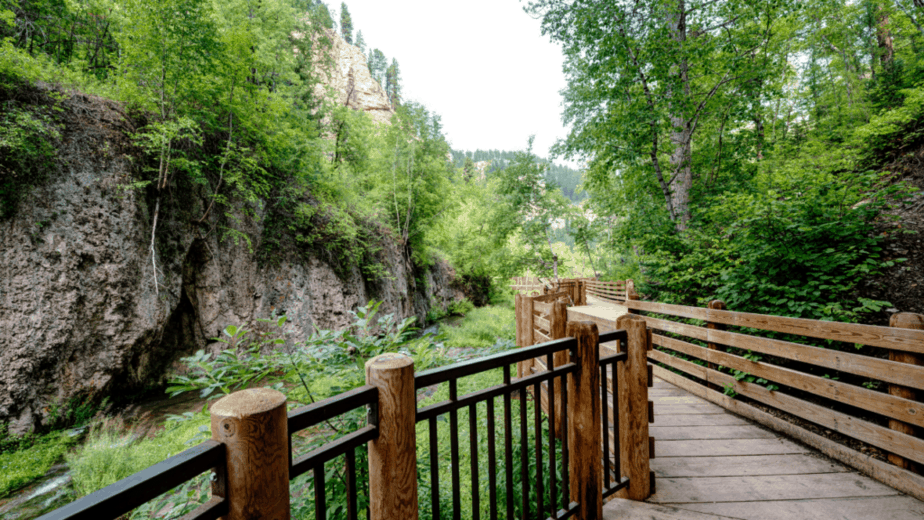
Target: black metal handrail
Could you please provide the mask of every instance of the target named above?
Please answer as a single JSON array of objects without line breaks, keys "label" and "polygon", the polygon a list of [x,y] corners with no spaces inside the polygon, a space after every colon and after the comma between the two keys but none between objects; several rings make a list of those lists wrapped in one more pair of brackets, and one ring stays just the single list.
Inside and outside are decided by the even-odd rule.
[{"label": "black metal handrail", "polygon": [[[315,502],[315,516],[319,519],[326,519],[325,463],[342,455],[345,457],[347,504],[347,516],[349,520],[355,520],[358,516],[357,470],[355,450],[378,438],[377,408],[379,392],[378,388],[367,385],[294,410],[288,414],[289,451],[290,463],[289,479],[291,480],[309,471],[313,471]],[[293,453],[291,435],[300,431],[320,424],[341,415],[368,406],[367,425],[296,458]]]},{"label": "black metal handrail", "polygon": [[[453,519],[459,519],[461,515],[460,451],[458,409],[469,408],[469,445],[471,460],[472,513],[475,520],[479,520],[481,506],[478,453],[477,405],[486,402],[487,416],[489,513],[491,520],[498,519],[496,430],[494,398],[503,397],[504,446],[504,464],[506,487],[506,511],[502,518],[514,519],[513,438],[512,397],[518,392],[524,402],[520,407],[520,460],[521,510],[525,516],[530,507],[529,499],[527,413],[525,402],[530,389],[536,401],[533,412],[537,502],[535,511],[542,517],[569,518],[577,512],[578,504],[570,501],[568,479],[564,477],[559,496],[556,469],[556,440],[551,427],[548,439],[549,494],[543,489],[542,416],[538,400],[545,382],[553,395],[557,378],[562,386],[562,411],[563,431],[567,431],[568,406],[566,376],[576,371],[577,366],[572,361],[554,368],[553,354],[563,351],[575,352],[577,341],[572,337],[434,369],[415,375],[415,388],[421,388],[441,383],[449,383],[449,399],[417,410],[416,422],[428,421],[429,427],[431,506],[433,518],[440,518],[440,494],[437,420],[439,416],[449,413]],[[458,379],[498,368],[503,369],[503,383],[458,397]],[[544,356],[550,370],[512,380],[510,367],[513,363]],[[562,468],[568,468],[568,440],[562,439]],[[549,398],[549,416],[554,416],[554,399]]]},{"label": "black metal handrail", "polygon": [[[223,470],[225,463],[225,444],[209,440],[180,453],[40,517],[40,520],[98,520],[104,518],[116,518],[127,513],[166,492],[213,468]],[[208,501],[183,518],[190,520],[212,520],[229,513],[226,499],[219,497],[213,497]]]}]

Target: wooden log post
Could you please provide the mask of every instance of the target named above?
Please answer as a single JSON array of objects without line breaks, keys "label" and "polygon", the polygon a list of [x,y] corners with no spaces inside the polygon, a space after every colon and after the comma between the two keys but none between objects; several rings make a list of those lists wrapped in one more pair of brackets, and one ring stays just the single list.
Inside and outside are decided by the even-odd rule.
[{"label": "wooden log post", "polygon": [[256,388],[236,392],[224,397],[213,404],[210,411],[212,439],[226,446],[226,469],[213,487],[213,495],[226,497],[229,507],[225,520],[248,520],[254,518],[266,518],[285,520],[290,519],[289,474],[289,440],[287,428],[286,396],[274,389]]},{"label": "wooden log post", "polygon": [[[625,283],[626,289],[626,300],[638,300],[639,297],[635,289],[634,281],[628,278]],[[640,312],[633,309],[629,309],[629,314],[640,314]]]},{"label": "wooden log post", "polygon": [[616,323],[617,329],[626,329],[628,336],[627,346],[620,343],[620,350],[628,353],[626,362],[617,364],[617,371],[619,418],[619,443],[621,467],[621,476],[630,478],[629,488],[620,494],[621,497],[641,501],[651,496],[652,482],[650,471],[648,377],[647,359],[649,339],[646,321],[640,316],[626,314],[619,317]]},{"label": "wooden log post", "polygon": [[[726,310],[726,306],[724,302],[720,300],[713,300],[707,303],[707,308],[711,310]],[[726,330],[726,325],[712,322],[707,322],[707,328],[710,330],[717,330],[722,331]],[[725,351],[725,347],[713,342],[707,342],[708,349],[713,350]],[[707,386],[711,389],[720,391],[721,389],[717,384],[709,382]],[[717,370],[718,366],[714,363],[709,363],[708,365],[710,369]]]},{"label": "wooden log post", "polygon": [[370,520],[389,520],[399,518],[413,520],[418,519],[418,505],[416,445],[416,397],[414,383],[414,368],[413,359],[403,354],[385,353],[371,359],[365,363],[366,383],[379,389],[378,410],[378,438],[368,443]]},{"label": "wooden log post", "polygon": [[[890,319],[890,327],[924,330],[924,315],[904,312],[892,315]],[[891,350],[889,354],[890,361],[918,365],[924,365],[924,356],[915,353]],[[890,452],[887,459],[893,464],[907,470],[920,474],[922,473],[922,468],[913,462]],[[914,389],[898,385],[889,384],[889,394],[911,400],[919,400],[917,393]],[[914,426],[891,418],[889,424],[890,429],[913,436],[918,436]]]},{"label": "wooden log post", "polygon": [[[550,336],[553,340],[567,337],[567,305],[562,302],[555,302],[553,305],[549,315],[550,325]],[[563,390],[560,378],[555,384],[553,395],[551,396],[554,401],[553,434],[555,437],[560,439],[564,437],[564,433],[562,430],[562,417],[563,405],[562,396]],[[553,359],[554,367],[558,367],[566,364],[569,362],[567,351],[560,351],[553,354]]]},{"label": "wooden log post", "polygon": [[601,437],[602,427],[600,393],[599,346],[599,336],[597,327],[592,321],[568,322],[567,335],[577,339],[577,354],[573,360],[577,366],[577,371],[568,376],[569,411],[568,442],[570,453],[569,472],[571,500],[580,504],[578,513],[575,518],[582,520],[602,520],[602,448]]},{"label": "wooden log post", "polygon": [[[524,296],[520,298],[520,306],[517,312],[516,317],[518,336],[521,343],[517,346],[524,347],[528,347],[534,345],[534,331],[535,327],[534,304],[534,297],[528,296]],[[523,361],[517,363],[517,373],[519,379],[530,374],[530,369],[533,365],[532,359]]]}]

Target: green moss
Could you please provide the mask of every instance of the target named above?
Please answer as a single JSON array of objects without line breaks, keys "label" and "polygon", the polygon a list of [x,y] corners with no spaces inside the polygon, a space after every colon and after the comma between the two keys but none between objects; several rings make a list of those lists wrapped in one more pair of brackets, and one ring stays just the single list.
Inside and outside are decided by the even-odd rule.
[{"label": "green moss", "polygon": [[45,475],[52,466],[62,458],[71,442],[71,438],[66,433],[58,432],[37,439],[31,447],[23,450],[0,453],[0,497],[5,496],[10,492],[20,488]]}]

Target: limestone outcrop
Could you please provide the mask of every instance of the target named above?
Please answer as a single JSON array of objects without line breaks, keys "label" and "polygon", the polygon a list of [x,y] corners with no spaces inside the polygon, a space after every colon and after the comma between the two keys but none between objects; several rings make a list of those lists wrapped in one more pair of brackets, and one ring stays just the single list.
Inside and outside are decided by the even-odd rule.
[{"label": "limestone outcrop", "polygon": [[394,114],[394,110],[388,100],[385,90],[370,74],[366,57],[359,48],[346,42],[336,31],[328,30],[331,46],[330,50],[333,66],[327,73],[322,75],[324,85],[319,85],[319,94],[328,89],[333,92],[336,102],[340,105],[365,112],[377,123],[388,122]]}]

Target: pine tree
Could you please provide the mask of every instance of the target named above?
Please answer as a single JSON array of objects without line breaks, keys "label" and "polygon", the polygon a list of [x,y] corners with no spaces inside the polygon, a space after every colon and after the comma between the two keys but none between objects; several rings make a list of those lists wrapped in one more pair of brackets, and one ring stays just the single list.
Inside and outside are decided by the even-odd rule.
[{"label": "pine tree", "polygon": [[385,85],[385,75],[388,62],[386,56],[378,49],[374,49],[370,51],[367,62],[371,76],[381,85]]},{"label": "pine tree", "polygon": [[341,34],[344,40],[349,44],[353,44],[353,39],[352,35],[353,29],[352,19],[347,6],[343,1],[341,5],[340,21],[341,29]]},{"label": "pine tree", "polygon": [[355,45],[356,45],[364,55],[366,52],[366,47],[364,39],[361,30],[356,33]]},{"label": "pine tree", "polygon": [[400,102],[400,74],[397,60],[393,58],[391,65],[388,68],[386,72],[386,92],[389,102],[393,107],[397,107]]}]

